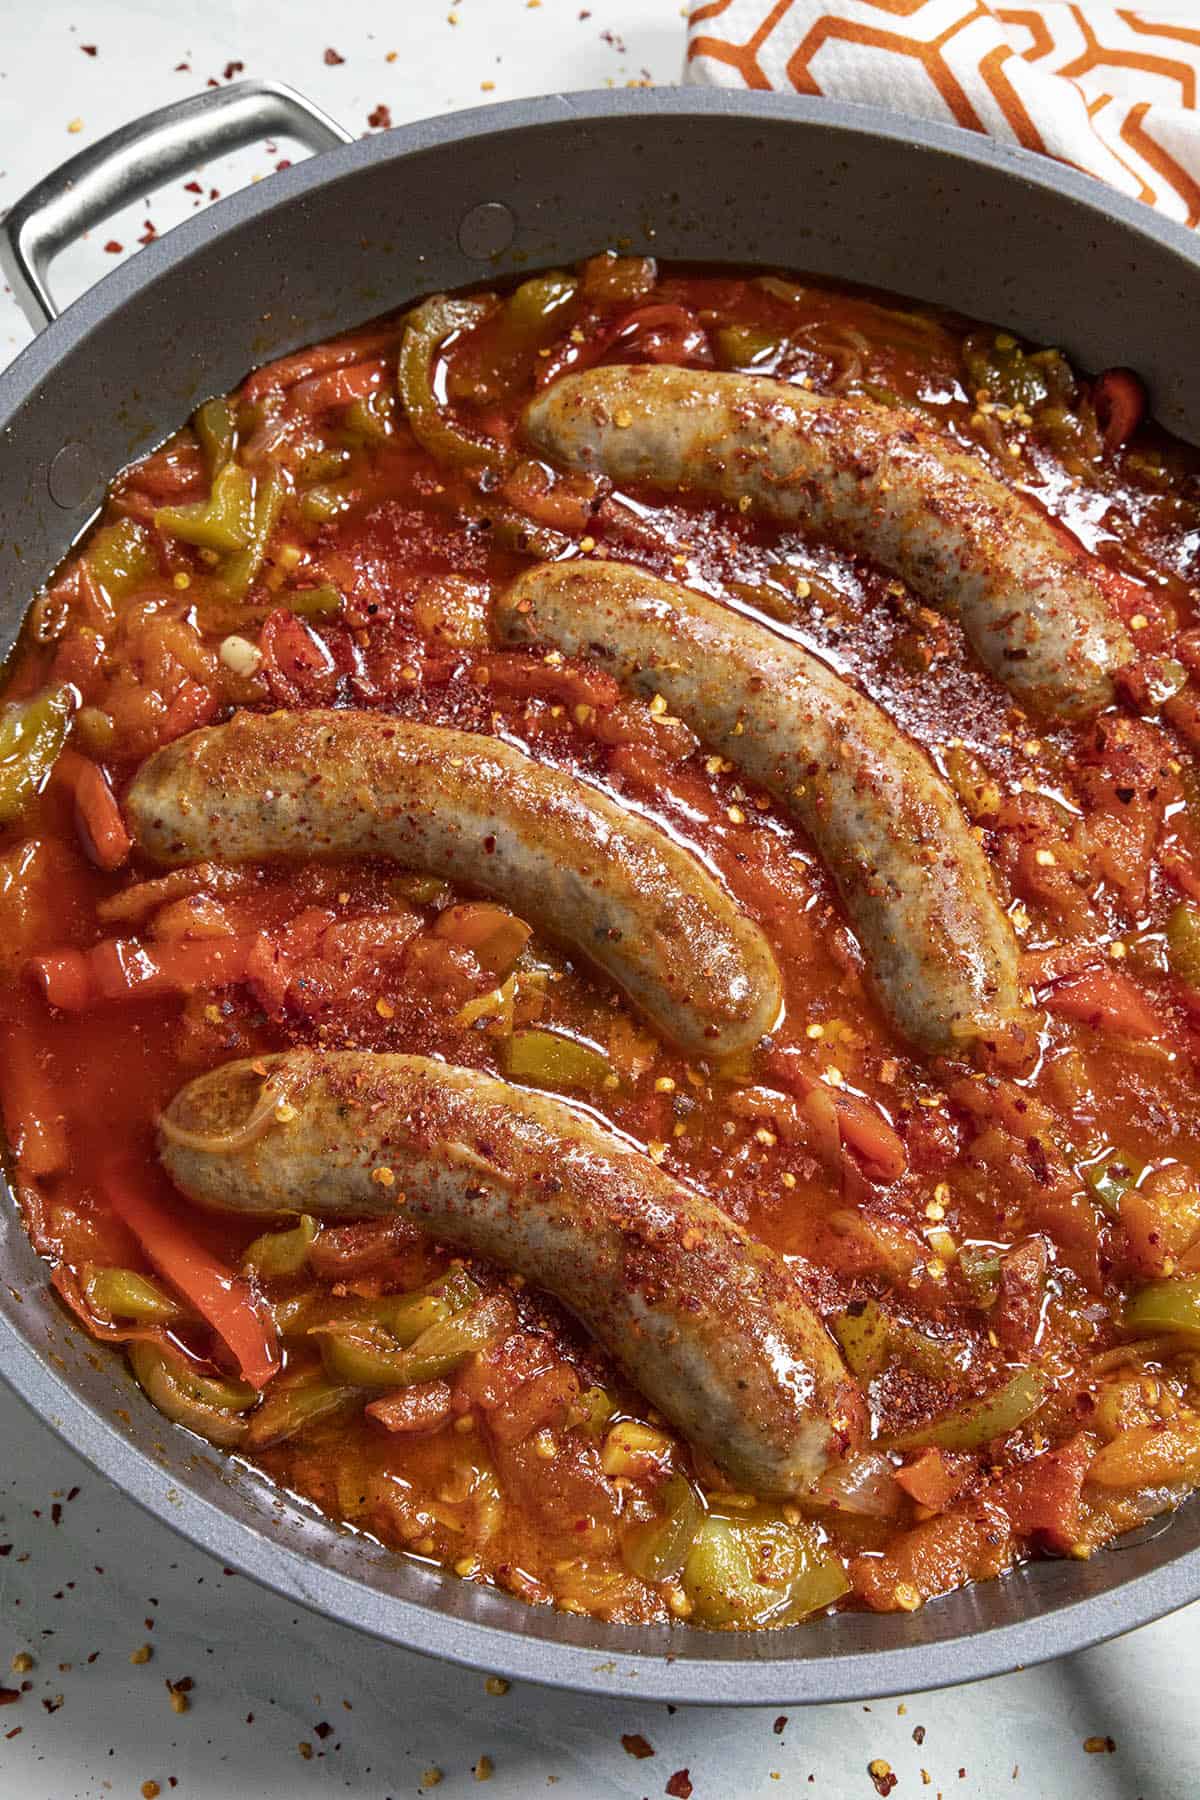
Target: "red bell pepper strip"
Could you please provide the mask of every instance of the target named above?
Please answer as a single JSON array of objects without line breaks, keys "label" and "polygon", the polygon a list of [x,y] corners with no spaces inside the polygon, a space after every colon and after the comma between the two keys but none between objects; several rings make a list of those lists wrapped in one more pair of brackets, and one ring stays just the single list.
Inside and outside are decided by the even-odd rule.
[{"label": "red bell pepper strip", "polygon": [[917,1452],[913,1460],[895,1473],[895,1481],[916,1503],[934,1513],[945,1512],[964,1483],[967,1468],[946,1456],[940,1449],[931,1446]]},{"label": "red bell pepper strip", "polygon": [[22,1174],[34,1179],[60,1174],[67,1166],[69,1153],[65,1112],[51,1076],[41,1065],[34,1036],[16,1015],[0,1017],[0,1067],[4,1067],[3,1118],[8,1144]]},{"label": "red bell pepper strip", "polygon": [[1200,873],[1183,856],[1165,855],[1160,858],[1160,866],[1163,873],[1173,885],[1189,899],[1200,901]]},{"label": "red bell pepper strip", "polygon": [[69,950],[33,957],[29,967],[49,1003],[65,1011],[80,1011],[102,1002],[133,998],[144,998],[228,986],[245,978],[258,940],[256,933],[146,945],[134,939],[105,939],[87,951]]},{"label": "red bell pepper strip", "polygon": [[1047,1547],[1061,1554],[1069,1552],[1078,1537],[1082,1485],[1096,1448],[1095,1440],[1080,1432],[1059,1447],[1041,1454],[1014,1470],[1005,1478],[1002,1488],[1003,1502],[1016,1532],[1034,1538]]},{"label": "red bell pepper strip", "polygon": [[1127,368],[1112,368],[1101,374],[1093,385],[1092,398],[1097,420],[1102,430],[1104,451],[1108,455],[1127,442],[1144,418],[1147,408],[1146,389],[1137,375]]},{"label": "red bell pepper strip", "polygon": [[55,771],[56,779],[63,781],[74,798],[76,830],[90,859],[100,869],[113,872],[127,860],[131,847],[131,840],[114,793],[104,772],[96,763],[69,748],[61,752]]},{"label": "red bell pepper strip", "polygon": [[1110,969],[1093,969],[1069,978],[1040,996],[1040,1004],[1058,1016],[1135,1039],[1157,1039],[1163,1035],[1164,1027],[1133,982],[1123,975]]},{"label": "red bell pepper strip", "polygon": [[818,1087],[829,1096],[834,1105],[841,1144],[855,1155],[869,1179],[884,1182],[896,1181],[907,1168],[907,1154],[903,1140],[890,1124],[877,1104],[866,1098],[843,1089],[828,1087],[806,1068],[795,1051],[784,1049],[774,1052],[768,1059],[768,1068],[798,1099],[803,1100]]},{"label": "red bell pepper strip", "polygon": [[243,384],[239,398],[251,406],[273,392],[293,387],[298,383],[330,371],[388,354],[397,347],[404,330],[404,320],[399,320],[393,325],[366,331],[333,340],[319,347],[290,355],[256,370]]},{"label": "red bell pepper strip", "polygon": [[154,1267],[208,1323],[227,1348],[242,1378],[260,1391],[281,1367],[274,1321],[268,1305],[242,1279],[229,1270],[187,1232],[186,1227],[155,1198],[146,1177],[131,1157],[113,1161],[102,1175],[102,1190],[115,1215],[127,1226]]},{"label": "red bell pepper strip", "polygon": [[312,417],[337,407],[343,407],[383,387],[389,372],[387,363],[375,360],[310,376],[292,387],[288,395],[287,409],[290,414]]}]

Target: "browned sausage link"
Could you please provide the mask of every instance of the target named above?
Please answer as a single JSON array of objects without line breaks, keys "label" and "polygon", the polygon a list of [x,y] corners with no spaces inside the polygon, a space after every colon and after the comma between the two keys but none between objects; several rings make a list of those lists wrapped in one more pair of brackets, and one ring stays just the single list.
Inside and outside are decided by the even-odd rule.
[{"label": "browned sausage link", "polygon": [[993,887],[988,865],[951,792],[921,751],[877,707],[805,650],[726,607],[625,564],[578,561],[545,565],[523,574],[496,604],[496,628],[509,643],[544,642],[598,658],[622,683],[648,696],[657,692],[699,735],[799,815],[838,886],[887,1011],[903,1033],[926,1050],[951,1051],[1024,1025],[1016,940]]},{"label": "browned sausage link", "polygon": [[[189,1198],[207,1207],[254,1215],[300,1210],[330,1218],[396,1210],[441,1242],[518,1271],[575,1313],[651,1403],[742,1486],[783,1495],[805,1490],[863,1430],[863,1400],[785,1260],[746,1233],[705,1197],[681,1185],[608,1130],[559,1100],[525,1091],[481,1073],[414,1056],[296,1052],[224,1065],[180,1090],[160,1124],[160,1155],[171,1177]],[[390,1186],[373,1178],[381,1167],[393,1172]],[[271,1104],[282,1091],[291,1107]]]},{"label": "browned sausage link", "polygon": [[1112,700],[1112,673],[1132,660],[1132,646],[1104,587],[1101,567],[1081,548],[1072,550],[1032,501],[1020,496],[911,409],[883,406],[859,397],[820,395],[768,378],[664,366],[610,366],[559,379],[531,403],[524,418],[528,438],[539,450],[557,460],[670,492],[688,491],[746,505],[765,517],[814,530],[899,576],[927,600],[957,613],[982,663],[1025,704],[1063,717],[1085,714]]},{"label": "browned sausage link", "polygon": [[661,1029],[691,1053],[724,1055],[752,1046],[773,1024],[780,1006],[780,976],[766,939],[694,857],[662,832],[575,777],[545,766],[499,740],[362,712],[315,711],[265,715],[242,713],[225,725],[202,729],[155,752],[136,776],[125,803],[135,838],[145,852],[167,864],[209,858],[233,862],[275,857],[382,856],[494,895],[575,947],[604,970]]}]

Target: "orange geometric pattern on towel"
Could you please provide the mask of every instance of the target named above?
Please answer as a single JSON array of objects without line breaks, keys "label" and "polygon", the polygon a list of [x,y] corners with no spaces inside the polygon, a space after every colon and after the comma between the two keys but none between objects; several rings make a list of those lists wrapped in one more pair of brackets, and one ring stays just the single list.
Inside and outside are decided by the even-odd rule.
[{"label": "orange geometric pattern on towel", "polygon": [[704,0],[689,16],[688,81],[763,90],[774,88],[879,105],[910,116],[943,120],[1054,156],[1193,226],[1200,220],[1200,27],[1185,18],[1064,0],[864,0]]}]

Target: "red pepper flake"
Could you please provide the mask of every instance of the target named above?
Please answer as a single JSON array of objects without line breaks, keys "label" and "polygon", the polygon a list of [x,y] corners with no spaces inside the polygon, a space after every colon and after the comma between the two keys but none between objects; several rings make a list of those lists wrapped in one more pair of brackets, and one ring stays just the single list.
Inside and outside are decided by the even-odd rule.
[{"label": "red pepper flake", "polygon": [[23,1727],[18,1725],[4,1734],[7,1741],[10,1740],[16,1736],[21,1734]]},{"label": "red pepper flake", "polygon": [[62,1511],[62,1506],[60,1502],[56,1501],[52,1504],[51,1512],[52,1523],[56,1526],[61,1523]]},{"label": "red pepper flake", "polygon": [[174,72],[190,72],[191,68],[190,63],[182,62],[174,66]]},{"label": "red pepper flake", "polygon": [[69,1503],[76,1498],[81,1490],[77,1484],[67,1491],[66,1499]]},{"label": "red pepper flake", "polygon": [[276,168],[276,172],[282,172],[292,166],[292,160],[287,158],[277,161]]},{"label": "red pepper flake", "polygon": [[206,87],[210,89],[215,89],[219,87],[220,83],[216,78],[210,77],[206,81]]},{"label": "red pepper flake", "polygon": [[368,116],[368,125],[373,128],[380,129],[388,129],[393,125],[389,107],[381,102]]},{"label": "red pepper flake", "polygon": [[788,1720],[786,1715],[779,1715],[775,1720],[773,1724],[773,1731],[775,1735],[781,1735],[786,1727]]},{"label": "red pepper flake", "polygon": [[13,1546],[12,1542],[0,1545],[0,1558],[6,1557],[12,1552]]},{"label": "red pepper flake", "polygon": [[19,1702],[21,1695],[21,1690],[17,1688],[0,1687],[0,1706],[9,1705]]},{"label": "red pepper flake", "polygon": [[98,53],[98,47],[95,45],[82,44],[80,47],[84,54],[94,58]]},{"label": "red pepper flake", "polygon": [[1103,1736],[1092,1736],[1084,1740],[1083,1747],[1088,1754],[1113,1754],[1116,1750],[1115,1740],[1109,1735]]},{"label": "red pepper flake", "polygon": [[690,1800],[693,1793],[693,1785],[690,1780],[688,1768],[677,1770],[666,1783],[665,1793],[674,1800]]},{"label": "red pepper flake", "polygon": [[336,49],[330,47],[325,50],[323,59],[326,65],[331,66],[336,66],[344,64],[346,60],[343,56],[338,53]]},{"label": "red pepper flake", "polygon": [[244,71],[245,65],[243,61],[231,61],[226,64],[223,72],[223,76],[226,81],[231,81],[238,74]]},{"label": "red pepper flake", "polygon": [[878,1794],[886,1800],[898,1784],[898,1778],[892,1770],[890,1765],[885,1759],[877,1758],[869,1762],[867,1770]]},{"label": "red pepper flake", "polygon": [[319,1739],[323,1740],[332,1734],[333,1727],[327,1722],[323,1721],[314,1726],[314,1733]]},{"label": "red pepper flake", "polygon": [[184,191],[203,196],[203,191],[202,185],[199,181],[193,180],[184,184]]},{"label": "red pepper flake", "polygon": [[220,190],[212,186],[209,191],[209,200],[217,200],[220,196]]},{"label": "red pepper flake", "polygon": [[913,1728],[912,1736],[913,1742],[918,1746],[923,1745],[926,1737],[926,1727],[919,1725]]},{"label": "red pepper flake", "polygon": [[622,1734],[621,1739],[622,1746],[626,1753],[638,1759],[644,1759],[652,1757],[655,1753],[653,1748],[642,1734],[638,1733]]},{"label": "red pepper flake", "polygon": [[107,253],[114,254],[119,254],[123,252],[123,245],[119,240],[111,239],[104,244],[104,249]]},{"label": "red pepper flake", "polygon": [[143,232],[139,237],[138,242],[143,246],[154,240],[158,236],[156,228],[150,220],[145,220]]}]

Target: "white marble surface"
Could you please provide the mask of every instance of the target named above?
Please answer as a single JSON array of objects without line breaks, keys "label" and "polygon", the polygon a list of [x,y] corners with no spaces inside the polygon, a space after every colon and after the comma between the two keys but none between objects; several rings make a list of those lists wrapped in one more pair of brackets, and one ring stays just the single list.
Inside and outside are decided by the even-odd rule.
[{"label": "white marble surface", "polygon": [[[519,1684],[501,1698],[486,1694],[482,1677],[381,1646],[311,1617],[221,1569],[132,1508],[0,1388],[0,1583],[0,1684],[11,1652],[33,1653],[28,1692],[0,1712],[0,1800],[75,1800],[75,1796],[136,1796],[148,1780],[184,1800],[282,1800],[340,1795],[376,1800],[419,1794],[426,1769],[441,1769],[440,1797],[477,1792],[471,1765],[489,1756],[495,1800],[551,1793],[565,1800],[660,1796],[676,1770],[689,1769],[696,1800],[767,1800],[810,1793],[824,1800],[872,1800],[868,1762],[883,1757],[897,1774],[896,1797],[943,1794],[946,1800],[1179,1800],[1200,1790],[1200,1747],[1195,1736],[1196,1608],[1098,1650],[984,1685],[860,1706],[793,1709],[777,1735],[778,1709],[696,1711],[552,1693]],[[677,79],[684,31],[678,0],[358,0],[292,0],[286,9],[243,0],[209,0],[203,8],[150,0],[0,0],[0,208],[58,161],[135,114],[201,88],[232,64],[292,82],[357,132],[381,104],[396,123],[435,111],[552,90]],[[107,241],[134,247],[148,217],[162,232],[198,203],[179,181],[62,258],[54,291],[69,299],[119,260]],[[261,145],[204,178],[224,190],[272,169],[287,145],[269,155]],[[17,352],[30,335],[7,292],[0,295],[0,365]],[[188,1712],[172,1712],[165,1683],[193,1678]],[[641,1732],[656,1754],[636,1761],[620,1741]],[[1116,1749],[1089,1754],[1084,1740],[1108,1737]],[[152,1660],[133,1666],[130,1652],[149,1642]]]}]

